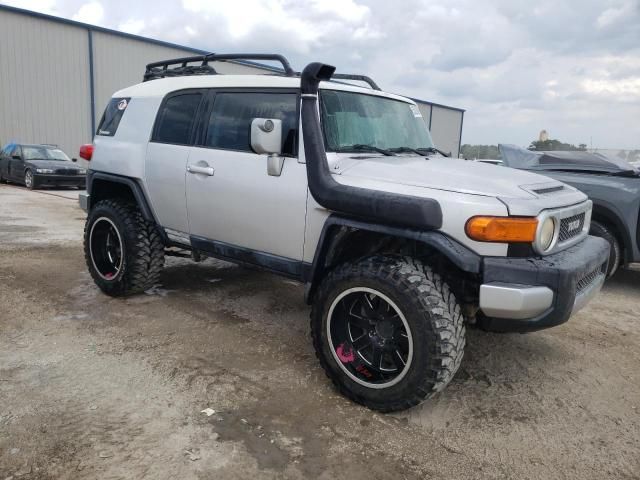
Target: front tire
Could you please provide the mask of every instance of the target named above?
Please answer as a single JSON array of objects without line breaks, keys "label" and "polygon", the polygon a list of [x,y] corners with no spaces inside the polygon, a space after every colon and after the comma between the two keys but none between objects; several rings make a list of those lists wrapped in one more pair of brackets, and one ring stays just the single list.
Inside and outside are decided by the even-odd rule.
[{"label": "front tire", "polygon": [[465,327],[459,305],[445,282],[429,267],[414,259],[397,257],[375,256],[353,264],[342,265],[328,275],[317,292],[311,314],[311,332],[317,356],[325,372],[341,393],[354,401],[374,410],[385,412],[404,410],[420,403],[445,387],[451,380],[460,366],[465,344]]},{"label": "front tire", "polygon": [[35,190],[35,184],[33,175],[32,171],[28,169],[25,172],[24,182],[26,187],[27,188],[31,190]]},{"label": "front tire", "polygon": [[104,293],[111,296],[124,296],[142,292],[152,287],[157,283],[164,264],[164,248],[159,234],[154,224],[145,220],[138,208],[133,204],[114,199],[100,201],[91,209],[85,225],[84,238],[85,259],[89,270],[95,282]]},{"label": "front tire", "polygon": [[596,221],[591,221],[590,234],[604,239],[610,244],[610,255],[607,270],[607,278],[610,278],[616,272],[620,265],[622,260],[622,251],[620,243],[612,231],[606,226]]}]

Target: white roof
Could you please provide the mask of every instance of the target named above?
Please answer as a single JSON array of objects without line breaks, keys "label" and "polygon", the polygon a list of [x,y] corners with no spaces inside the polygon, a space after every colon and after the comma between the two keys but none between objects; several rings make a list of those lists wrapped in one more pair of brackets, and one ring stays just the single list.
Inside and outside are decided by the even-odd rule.
[{"label": "white roof", "polygon": [[[184,89],[199,88],[285,88],[300,89],[300,78],[274,75],[230,75],[220,74],[218,75],[199,75],[175,77],[152,80],[131,86],[114,93],[113,97],[162,97],[171,92]],[[404,97],[368,88],[337,82],[320,82],[320,89],[348,91],[386,97],[414,104],[412,100]]]}]

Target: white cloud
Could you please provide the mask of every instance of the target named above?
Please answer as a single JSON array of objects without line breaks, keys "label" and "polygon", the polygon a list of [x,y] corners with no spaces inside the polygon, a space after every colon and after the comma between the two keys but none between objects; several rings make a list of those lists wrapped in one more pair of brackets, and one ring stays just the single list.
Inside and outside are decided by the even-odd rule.
[{"label": "white cloud", "polygon": [[144,20],[138,19],[139,20],[130,19],[118,25],[117,29],[124,32],[134,34],[140,34],[144,30],[146,25]]},{"label": "white cloud", "polygon": [[56,10],[56,0],[6,0],[2,3],[8,4],[7,5],[48,14],[53,14]]},{"label": "white cloud", "polygon": [[616,7],[608,8],[599,15],[596,21],[596,26],[600,29],[606,28],[614,25],[625,18],[630,14],[632,14],[633,10],[638,8],[637,3],[632,0],[623,3],[622,5]]},{"label": "white cloud", "polygon": [[104,15],[104,9],[101,3],[94,1],[93,2],[87,3],[81,6],[79,10],[73,15],[72,19],[81,22],[92,24],[100,24],[103,19]]}]

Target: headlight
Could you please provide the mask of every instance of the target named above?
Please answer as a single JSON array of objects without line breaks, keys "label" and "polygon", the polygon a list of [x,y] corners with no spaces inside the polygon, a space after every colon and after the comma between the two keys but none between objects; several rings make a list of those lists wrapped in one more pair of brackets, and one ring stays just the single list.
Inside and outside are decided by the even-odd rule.
[{"label": "headlight", "polygon": [[78,169],[77,173],[80,174],[86,174],[86,169]]},{"label": "headlight", "polygon": [[54,172],[54,170],[53,169],[41,168],[37,168],[36,171],[36,173],[43,174],[53,174]]},{"label": "headlight", "polygon": [[540,228],[539,238],[539,242],[540,246],[543,251],[547,251],[551,246],[554,238],[556,223],[553,218],[546,218],[543,222]]}]

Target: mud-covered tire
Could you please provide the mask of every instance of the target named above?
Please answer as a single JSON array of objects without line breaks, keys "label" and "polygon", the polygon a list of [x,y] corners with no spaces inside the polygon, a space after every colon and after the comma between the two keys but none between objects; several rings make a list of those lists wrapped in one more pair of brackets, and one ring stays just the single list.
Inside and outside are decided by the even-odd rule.
[{"label": "mud-covered tire", "polygon": [[[331,271],[323,281],[315,296],[311,314],[311,334],[316,354],[327,375],[342,394],[354,401],[374,410],[385,412],[400,411],[416,405],[440,391],[452,380],[462,361],[465,343],[465,326],[459,305],[448,285],[428,266],[413,258],[384,256],[374,256],[355,263],[344,264]],[[335,304],[345,293],[359,289],[370,289],[390,299],[401,312],[409,328],[413,348],[411,361],[406,363],[406,371],[397,383],[384,387],[374,388],[363,383],[347,373],[344,360],[330,339],[329,314]]]},{"label": "mud-covered tire", "polygon": [[612,231],[608,227],[601,223],[596,221],[591,221],[590,234],[604,239],[610,244],[610,255],[607,270],[607,278],[611,277],[616,272],[620,265],[622,260],[622,250],[619,241]]},{"label": "mud-covered tire", "polygon": [[[156,227],[153,223],[146,221],[135,204],[117,200],[101,200],[92,208],[87,218],[84,231],[84,248],[86,264],[97,286],[106,294],[112,296],[124,296],[142,292],[157,284],[164,264],[164,247]],[[97,266],[100,253],[100,245],[95,229],[97,224],[112,227],[117,235],[114,236],[121,245],[121,257],[118,263],[118,268],[113,272],[101,272]]]}]

